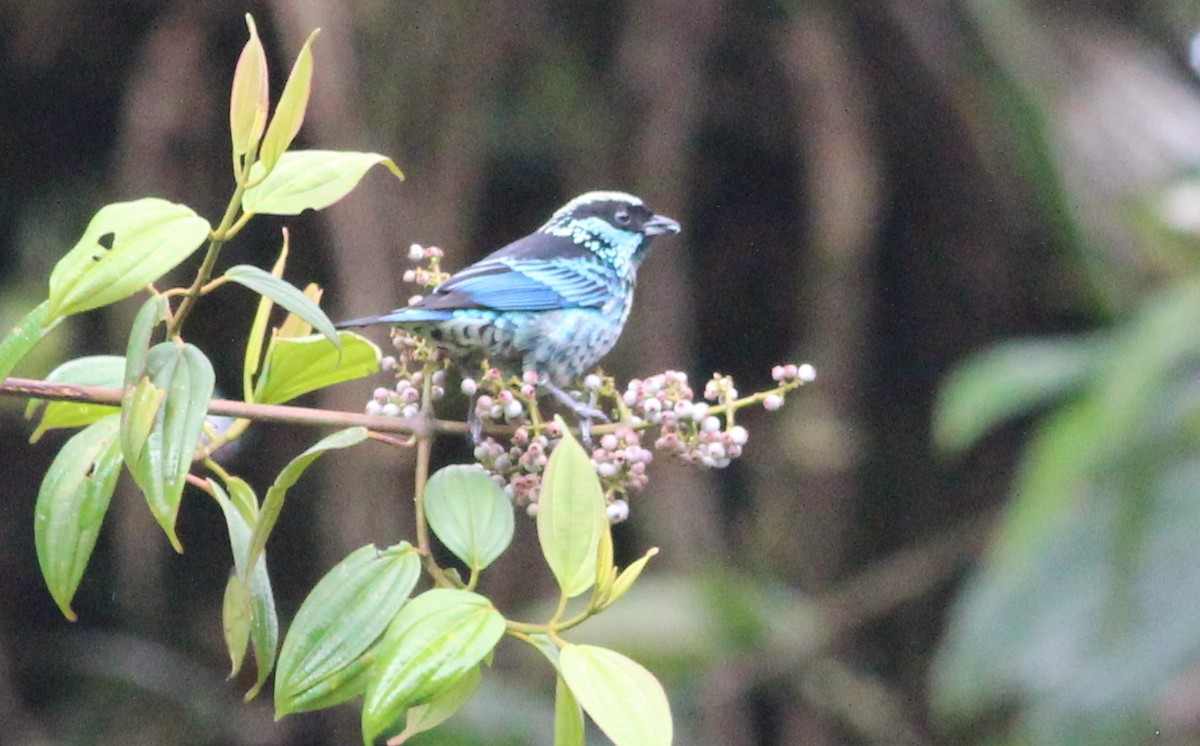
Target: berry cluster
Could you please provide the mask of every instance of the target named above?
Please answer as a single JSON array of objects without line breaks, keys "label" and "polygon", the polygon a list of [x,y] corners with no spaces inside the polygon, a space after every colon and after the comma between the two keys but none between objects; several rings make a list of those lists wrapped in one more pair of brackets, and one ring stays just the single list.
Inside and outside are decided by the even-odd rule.
[{"label": "berry cluster", "polygon": [[[732,413],[738,394],[731,377],[716,375],[705,384],[703,400],[697,402],[685,372],[669,371],[643,380],[635,379],[630,382],[621,400],[636,417],[651,425],[659,426],[659,434],[655,442],[655,448],[672,454],[686,462],[712,468],[723,468],[740,455],[748,437],[747,429],[733,424]],[[725,412],[724,423],[719,415]]]},{"label": "berry cluster", "polygon": [[[365,408],[367,414],[384,416],[413,418],[417,416],[420,410],[424,373],[420,370],[412,371],[408,365],[400,366],[395,357],[390,356],[383,359],[381,367],[386,371],[394,372],[398,379],[392,390],[384,387],[376,388]],[[432,371],[431,379],[430,396],[433,401],[441,400],[445,394],[445,381],[446,373],[443,368]]]}]

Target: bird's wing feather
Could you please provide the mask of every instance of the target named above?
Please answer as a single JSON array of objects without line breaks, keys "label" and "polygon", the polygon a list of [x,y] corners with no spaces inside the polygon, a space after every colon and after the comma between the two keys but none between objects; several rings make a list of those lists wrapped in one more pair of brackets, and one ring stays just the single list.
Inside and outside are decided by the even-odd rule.
[{"label": "bird's wing feather", "polygon": [[502,311],[539,311],[578,307],[600,307],[607,299],[609,291],[601,278],[587,271],[587,265],[581,259],[527,260],[504,257],[484,261],[460,272],[439,287],[433,297],[427,298],[430,307],[446,308],[453,304],[459,307],[484,308]]}]

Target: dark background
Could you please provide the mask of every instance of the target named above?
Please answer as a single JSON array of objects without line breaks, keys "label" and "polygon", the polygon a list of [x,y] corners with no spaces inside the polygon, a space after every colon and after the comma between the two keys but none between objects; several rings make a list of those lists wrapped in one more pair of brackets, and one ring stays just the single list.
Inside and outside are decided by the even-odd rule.
[{"label": "dark background", "polygon": [[[609,0],[598,2],[117,2],[0,2],[0,316],[6,328],[44,297],[47,273],[104,203],[154,195],[185,202],[216,221],[231,190],[227,89],[252,11],[269,54],[274,98],[306,34],[320,26],[311,106],[298,146],[384,152],[407,173],[402,184],[377,168],[342,204],[294,219],[257,218],[221,259],[270,266],[284,223],[292,230],[289,280],[321,282],[331,317],[355,317],[392,308],[410,293],[399,282],[410,242],[443,246],[452,270],[533,229],[566,199],[592,188],[629,190],[685,226],[681,236],[660,241],[643,268],[632,321],[605,366],[622,380],[680,368],[700,383],[715,370],[734,375],[743,393],[769,386],[772,364],[810,361],[821,375],[777,413],[747,411],[748,454],[717,474],[659,462],[617,538],[623,563],[652,546],[662,547],[636,593],[589,633],[643,660],[668,687],[681,744],[1020,743],[1021,696],[965,721],[936,717],[930,703],[931,666],[951,607],[1009,497],[1009,479],[1029,422],[1003,428],[957,461],[936,457],[929,438],[938,387],[955,364],[1000,338],[1078,332],[1122,320],[1149,290],[1192,271],[1194,213],[1164,212],[1164,201],[1200,161],[1200,94],[1186,61],[1200,12],[1182,0],[1082,2]],[[187,554],[175,556],[131,487],[122,481],[75,605],[83,620],[73,626],[58,614],[39,577],[31,532],[36,487],[64,434],[30,447],[18,402],[3,402],[0,445],[0,743],[309,744],[356,742],[354,708],[272,722],[268,695],[243,705],[247,676],[227,683],[219,606],[230,559],[220,513],[190,491],[179,524]],[[272,578],[285,624],[320,574],[356,546],[411,538],[411,463],[379,445],[328,457],[295,488],[271,547]],[[553,680],[538,659],[507,644],[470,709],[421,743],[550,743]],[[233,289],[198,307],[190,337],[213,356],[221,388],[238,391],[241,349],[256,299]],[[133,304],[72,318],[17,373],[38,377],[67,357],[121,351]],[[528,523],[518,520],[518,544],[490,573],[484,589],[512,614],[551,597]],[[257,425],[226,462],[263,492],[281,465],[319,437],[314,430]],[[1173,707],[1152,712],[1138,742],[1200,738],[1196,677],[1164,687]],[[379,380],[344,385],[309,404],[358,411]],[[464,443],[440,444],[441,461],[466,459]]]}]

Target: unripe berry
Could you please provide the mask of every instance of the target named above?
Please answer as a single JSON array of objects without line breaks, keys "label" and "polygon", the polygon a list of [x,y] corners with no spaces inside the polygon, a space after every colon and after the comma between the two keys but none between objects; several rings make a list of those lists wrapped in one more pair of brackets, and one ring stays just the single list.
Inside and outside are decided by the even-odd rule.
[{"label": "unripe berry", "polygon": [[606,516],[611,523],[619,523],[627,519],[630,511],[628,503],[624,500],[617,499],[606,507]]},{"label": "unripe berry", "polygon": [[408,257],[411,261],[421,261],[425,256],[425,249],[420,244],[414,243],[409,246]]},{"label": "unripe berry", "polygon": [[797,377],[806,383],[814,381],[817,375],[817,372],[814,366],[806,363],[799,366],[797,372]]},{"label": "unripe berry", "polygon": [[399,417],[401,414],[401,410],[399,406],[393,402],[389,402],[383,405],[381,413],[385,416],[392,417]]},{"label": "unripe berry", "polygon": [[475,394],[477,390],[477,384],[475,380],[471,378],[463,378],[460,385],[460,389],[462,393],[468,396],[471,396]]},{"label": "unripe berry", "polygon": [[769,411],[775,411],[781,408],[783,404],[783,398],[777,394],[771,394],[764,398],[763,407]]},{"label": "unripe berry", "polygon": [[735,426],[729,430],[729,439],[731,443],[740,446],[745,444],[748,440],[748,432],[743,426]]}]

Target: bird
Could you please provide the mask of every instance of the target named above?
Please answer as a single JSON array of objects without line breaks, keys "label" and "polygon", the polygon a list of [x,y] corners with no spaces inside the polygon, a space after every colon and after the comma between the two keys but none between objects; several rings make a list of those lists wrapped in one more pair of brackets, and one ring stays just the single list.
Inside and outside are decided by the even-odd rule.
[{"label": "bird", "polygon": [[596,366],[616,343],[630,314],[638,271],[656,235],[680,233],[680,223],[648,208],[641,198],[621,191],[589,191],[563,204],[538,230],[501,248],[456,273],[413,304],[378,315],[340,322],[339,329],[384,324],[400,327],[444,350],[464,371],[484,360],[511,376],[533,371],[540,386],[583,418],[604,417],[601,413],[576,401],[562,389]]}]

